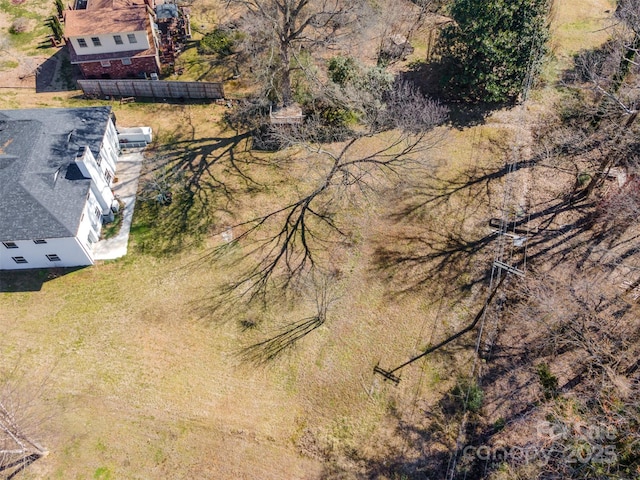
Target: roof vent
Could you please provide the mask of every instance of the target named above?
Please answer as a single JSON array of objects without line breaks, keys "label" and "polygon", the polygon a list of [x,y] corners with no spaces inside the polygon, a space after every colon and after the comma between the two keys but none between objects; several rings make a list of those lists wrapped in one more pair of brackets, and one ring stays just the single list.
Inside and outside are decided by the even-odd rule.
[{"label": "roof vent", "polygon": [[54,173],[54,181],[53,179],[54,184],[55,184],[57,180],[59,175],[62,168],[62,166],[59,166]]}]

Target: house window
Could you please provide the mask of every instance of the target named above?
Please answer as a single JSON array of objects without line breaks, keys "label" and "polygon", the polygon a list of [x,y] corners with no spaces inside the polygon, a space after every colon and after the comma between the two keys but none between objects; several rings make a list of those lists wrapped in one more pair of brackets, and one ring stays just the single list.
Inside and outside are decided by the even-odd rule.
[{"label": "house window", "polygon": [[137,43],[137,40],[135,34],[127,34],[127,36],[129,43],[133,44]]},{"label": "house window", "polygon": [[101,209],[100,211],[99,207],[95,207],[94,214],[95,212],[96,217],[98,217],[98,219],[101,215]]},{"label": "house window", "polygon": [[110,67],[111,65],[110,61],[107,60],[107,61],[104,60],[100,62],[102,67]]},{"label": "house window", "polygon": [[32,241],[36,244],[45,244],[48,242],[44,239],[35,239]]},{"label": "house window", "polygon": [[101,46],[101,42],[99,38],[97,37],[91,37],[91,38],[93,45],[94,46],[98,47]]},{"label": "house window", "polygon": [[113,37],[116,45],[122,45],[123,43],[123,41],[121,35],[114,35]]},{"label": "house window", "polygon": [[56,254],[47,254],[46,257],[47,257],[49,261],[55,262],[56,261],[61,261],[60,257]]},{"label": "house window", "polygon": [[105,170],[104,175],[105,179],[108,185],[110,183],[112,178],[112,174],[107,170]]},{"label": "house window", "polygon": [[86,40],[83,38],[78,38],[77,40],[79,47],[84,48],[86,48],[88,46]]},{"label": "house window", "polygon": [[22,256],[17,256],[12,258],[16,264],[24,264],[28,263],[26,259]]},{"label": "house window", "polygon": [[14,242],[3,242],[3,245],[7,248],[9,249],[18,248],[17,244]]},{"label": "house window", "polygon": [[129,58],[123,58],[122,60],[121,58],[122,65],[131,65],[132,63],[131,59]]}]

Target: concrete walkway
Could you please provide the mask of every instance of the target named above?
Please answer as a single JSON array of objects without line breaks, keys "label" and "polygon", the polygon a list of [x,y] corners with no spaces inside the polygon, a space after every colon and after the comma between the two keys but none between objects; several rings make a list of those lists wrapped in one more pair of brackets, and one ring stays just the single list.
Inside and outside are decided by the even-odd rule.
[{"label": "concrete walkway", "polygon": [[119,181],[114,184],[113,189],[116,197],[120,199],[124,203],[124,207],[121,213],[123,216],[121,227],[119,232],[116,236],[106,240],[101,240],[93,245],[93,255],[95,260],[107,260],[119,258],[126,255],[129,236],[133,215],[135,205],[138,182],[142,165],[143,157],[142,150],[134,151],[121,155],[118,160],[116,175]]}]

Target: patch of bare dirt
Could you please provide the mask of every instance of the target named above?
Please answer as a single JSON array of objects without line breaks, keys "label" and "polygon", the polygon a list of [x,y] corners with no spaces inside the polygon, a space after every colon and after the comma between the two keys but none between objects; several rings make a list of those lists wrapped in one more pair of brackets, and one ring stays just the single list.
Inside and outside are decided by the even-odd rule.
[{"label": "patch of bare dirt", "polygon": [[0,87],[9,88],[31,88],[35,89],[36,81],[36,70],[39,64],[44,63],[47,57],[23,57],[4,55],[0,59]]}]

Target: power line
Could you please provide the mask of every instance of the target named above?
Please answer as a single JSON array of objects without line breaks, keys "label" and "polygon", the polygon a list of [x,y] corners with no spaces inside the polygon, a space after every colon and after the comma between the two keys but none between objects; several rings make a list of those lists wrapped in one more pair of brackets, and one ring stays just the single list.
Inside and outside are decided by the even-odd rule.
[{"label": "power line", "polygon": [[[439,343],[426,349],[420,354],[390,370],[385,370],[378,365],[374,366],[374,372],[397,384],[401,381],[397,372],[470,331],[479,325],[475,346],[473,363],[470,378],[480,377],[478,363],[480,348],[484,333],[487,311],[500,288],[510,274],[521,276],[525,276],[527,266],[526,262],[527,250],[526,245],[529,234],[530,213],[527,214],[527,231],[521,243],[517,243],[521,236],[516,234],[516,221],[510,222],[513,199],[513,186],[515,175],[519,164],[517,160],[521,154],[520,150],[514,148],[514,153],[511,160],[507,159],[504,191],[501,208],[501,216],[498,231],[498,238],[492,263],[488,294],[483,306],[470,324],[460,331]],[[463,439],[469,413],[468,406],[472,385],[470,381],[463,403],[463,414],[456,441],[456,447],[449,460],[446,479],[453,480],[455,476],[457,464],[463,444]],[[518,125],[524,128],[525,118],[524,103],[528,98],[533,82],[535,64],[539,59],[543,45],[538,38],[539,45],[533,45],[530,52],[528,68],[523,85],[523,90]],[[524,245],[522,261],[522,269],[517,268],[515,260],[515,247]],[[495,330],[497,331],[500,313],[497,305],[496,309]],[[513,232],[509,233],[509,226],[513,223]],[[511,237],[511,247],[507,248],[507,243]]]},{"label": "power line", "polygon": [[[520,149],[514,149],[513,161],[507,164],[506,182],[503,199],[500,225],[498,231],[498,241],[492,267],[490,287],[497,277],[498,285],[502,284],[509,272],[523,277],[526,271],[517,269],[513,263],[514,251],[513,242],[508,254],[508,262],[505,262],[505,245],[507,241],[510,212],[512,204],[512,191],[514,175],[518,164],[517,160],[520,155]],[[463,414],[456,442],[456,448],[449,461],[447,469],[447,480],[454,480],[457,464],[461,449],[468,416],[468,402],[472,386],[470,381],[463,406]],[[530,52],[529,63],[524,82],[522,100],[520,107],[520,116],[518,124],[521,128],[524,124],[524,103],[528,98],[533,82],[533,76],[536,59],[540,57],[540,53],[543,45],[533,46]],[[470,378],[474,378],[477,374],[476,370],[479,356],[479,351],[482,337],[487,309],[483,311],[475,347],[474,358]],[[499,311],[496,311],[495,330],[497,331],[499,320]],[[523,262],[526,270],[526,250],[525,248]],[[515,235],[515,220],[513,223]],[[501,277],[504,270],[505,276]]]}]

